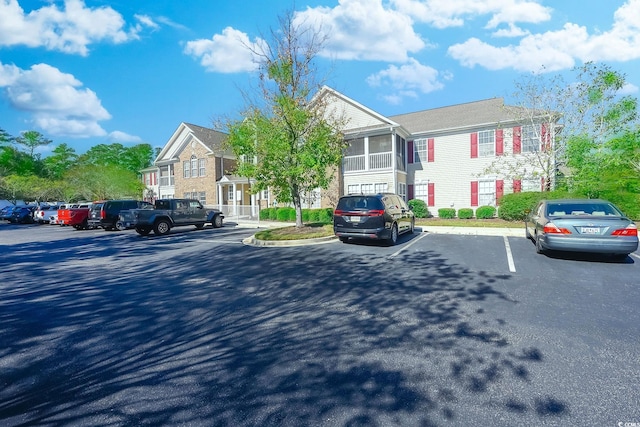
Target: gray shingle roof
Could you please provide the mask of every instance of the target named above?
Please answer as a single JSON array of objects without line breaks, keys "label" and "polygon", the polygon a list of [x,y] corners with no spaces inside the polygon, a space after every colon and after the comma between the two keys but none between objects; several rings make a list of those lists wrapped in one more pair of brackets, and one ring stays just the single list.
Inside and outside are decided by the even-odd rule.
[{"label": "gray shingle roof", "polygon": [[388,117],[402,126],[413,135],[418,134],[432,132],[443,131],[449,129],[480,126],[486,124],[493,124],[505,122],[513,122],[515,118],[504,107],[504,98],[493,98],[484,100],[449,106],[392,116]]},{"label": "gray shingle roof", "polygon": [[184,125],[188,127],[193,133],[195,137],[208,147],[214,151],[220,151],[223,141],[227,138],[227,134],[208,128],[203,127],[185,122]]}]

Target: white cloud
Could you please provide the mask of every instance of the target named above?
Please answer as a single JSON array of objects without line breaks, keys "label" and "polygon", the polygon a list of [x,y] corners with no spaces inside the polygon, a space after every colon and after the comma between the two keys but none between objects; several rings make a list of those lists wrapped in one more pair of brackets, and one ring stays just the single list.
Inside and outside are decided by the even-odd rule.
[{"label": "white cloud", "polygon": [[137,16],[138,24],[126,31],[123,17],[110,7],[88,8],[82,0],[65,0],[63,10],[53,3],[25,14],[17,0],[0,0],[0,46],[9,46],[24,45],[30,47],[43,47],[47,49],[86,56],[88,52],[88,45],[96,42],[105,41],[116,43],[122,43],[139,37],[138,33],[146,26],[155,28],[153,22],[147,17]]},{"label": "white cloud", "polygon": [[517,22],[526,23],[537,23],[548,21],[551,16],[551,9],[543,6],[536,1],[528,0],[392,0],[392,3],[397,10],[410,16],[418,21],[427,23],[437,28],[459,27],[464,25],[466,20],[470,20],[483,15],[492,15],[486,26],[488,28],[495,28],[502,23],[513,24]]},{"label": "white cloud", "polygon": [[472,38],[462,43],[450,46],[448,53],[463,65],[468,67],[481,66],[491,70],[510,68],[521,71],[555,71],[573,67],[577,60],[584,62],[591,61],[626,61],[640,58],[640,25],[636,19],[640,14],[640,0],[630,0],[615,12],[613,25],[610,31],[590,35],[586,27],[571,23],[566,23],[562,29],[538,34],[531,34],[521,39],[519,44],[500,47],[491,45],[476,38]]},{"label": "white cloud", "polygon": [[631,95],[639,92],[639,88],[635,85],[630,83],[626,83],[617,93],[622,96]]},{"label": "white cloud", "polygon": [[73,76],[62,72],[56,68],[46,64],[35,64],[28,70],[23,70],[13,65],[4,65],[0,62],[0,87],[5,87],[5,93],[9,101],[14,108],[30,113],[34,124],[52,136],[89,137],[106,135],[105,131],[97,122],[107,120],[112,117],[103,106],[94,92],[87,88],[82,88],[82,83]]},{"label": "white cloud", "polygon": [[443,88],[444,85],[441,80],[446,80],[451,77],[447,74],[441,75],[436,69],[420,64],[416,59],[410,59],[406,64],[399,66],[391,65],[386,69],[369,76],[366,81],[370,86],[375,87],[385,86],[389,87],[393,90],[394,94],[387,97],[388,102],[396,104],[406,97],[417,98],[421,94],[429,93]]},{"label": "white cloud", "polygon": [[109,141],[113,142],[128,143],[141,143],[143,139],[138,136],[131,135],[121,131],[114,131],[109,133],[108,137]]},{"label": "white cloud", "polygon": [[308,25],[329,35],[322,55],[338,59],[353,60],[379,60],[393,62],[403,62],[407,60],[409,53],[415,53],[425,48],[427,44],[413,29],[413,23],[410,17],[403,13],[383,7],[381,0],[339,0],[339,5],[333,8],[324,7],[308,8],[304,11],[296,13],[294,23],[301,26]]},{"label": "white cloud", "polygon": [[216,34],[210,39],[200,39],[187,42],[184,51],[187,54],[199,59],[201,64],[209,71],[224,73],[231,73],[252,71],[256,69],[258,65],[251,50],[259,51],[263,41],[259,39],[252,43],[246,34],[231,27],[226,27],[221,34]]}]

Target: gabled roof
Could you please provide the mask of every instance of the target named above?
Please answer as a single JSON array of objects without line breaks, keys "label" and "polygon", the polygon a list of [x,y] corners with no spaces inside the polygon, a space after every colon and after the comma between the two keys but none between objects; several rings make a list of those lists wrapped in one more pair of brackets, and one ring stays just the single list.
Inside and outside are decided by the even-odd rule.
[{"label": "gabled roof", "polygon": [[189,128],[197,139],[213,151],[220,151],[223,143],[227,136],[227,134],[215,130],[184,122],[183,122],[185,126]]},{"label": "gabled roof", "polygon": [[497,123],[512,122],[516,119],[513,115],[513,107],[505,108],[503,97],[489,99],[415,112],[393,116],[389,117],[397,122],[412,134],[442,131],[450,129],[455,129],[475,127],[480,127],[484,125],[493,125]]}]

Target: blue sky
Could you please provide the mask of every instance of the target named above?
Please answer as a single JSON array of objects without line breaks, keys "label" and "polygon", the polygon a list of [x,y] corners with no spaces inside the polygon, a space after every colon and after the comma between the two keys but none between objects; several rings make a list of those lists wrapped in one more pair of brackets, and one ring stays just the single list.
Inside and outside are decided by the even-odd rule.
[{"label": "blue sky", "polygon": [[511,97],[515,81],[532,72],[563,73],[588,61],[604,62],[627,76],[628,83],[623,92],[637,97],[640,84],[640,0],[295,0],[200,0],[170,1],[144,0],[84,1],[0,0],[0,127],[15,136],[26,130],[37,130],[54,142],[40,153],[44,156],[59,143],[66,143],[80,153],[97,144],[118,142],[128,146],[144,142],[158,147],[165,144],[182,121],[209,127],[219,117],[236,115],[245,104],[240,91],[255,83],[255,62],[244,45],[259,44],[287,11],[294,10],[297,21],[320,26],[329,36],[317,62],[328,85],[368,107],[386,116],[496,97]]}]

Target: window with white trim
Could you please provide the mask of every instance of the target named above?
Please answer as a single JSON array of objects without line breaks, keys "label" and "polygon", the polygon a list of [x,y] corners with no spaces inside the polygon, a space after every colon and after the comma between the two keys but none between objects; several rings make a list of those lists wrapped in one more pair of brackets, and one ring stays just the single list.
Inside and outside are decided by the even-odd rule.
[{"label": "window with white trim", "polygon": [[424,183],[419,183],[421,184],[415,184],[414,187],[414,195],[415,199],[419,199],[428,202],[428,184]]},{"label": "window with white trim", "polygon": [[398,195],[404,200],[406,200],[406,184],[404,183],[398,183]]},{"label": "window with white trim", "polygon": [[478,145],[479,157],[487,157],[495,155],[495,130],[487,130],[478,132]]},{"label": "window with white trim", "polygon": [[362,184],[361,186],[361,190],[362,194],[369,194],[373,193],[374,189],[374,188],[373,184]]},{"label": "window with white trim", "polygon": [[183,162],[183,177],[186,178],[190,178],[190,160],[189,162],[188,160]]},{"label": "window with white trim", "polygon": [[521,180],[521,192],[540,191],[541,191],[541,179],[539,178],[527,178]]},{"label": "window with white trim", "polygon": [[478,200],[479,206],[495,206],[496,192],[496,185],[495,180],[480,180],[478,184]]},{"label": "window with white trim", "polygon": [[360,185],[358,184],[352,184],[347,186],[347,194],[356,194],[360,193]]},{"label": "window with white trim", "polygon": [[233,186],[228,186],[228,201],[233,201],[234,199],[234,190]]},{"label": "window with white trim", "polygon": [[191,176],[194,177],[198,177],[198,160],[195,155],[192,155],[191,160]]},{"label": "window with white trim", "polygon": [[199,164],[199,175],[200,177],[204,177],[205,175],[205,171],[206,159],[202,158],[201,158],[198,160]]},{"label": "window with white trim", "polygon": [[206,200],[206,192],[199,192],[198,195],[197,199],[203,204],[205,204]]},{"label": "window with white trim", "polygon": [[414,140],[414,163],[423,162],[421,161],[428,162],[428,139],[424,138]]},{"label": "window with white trim", "polygon": [[526,125],[521,128],[521,150],[523,153],[528,152],[536,152],[540,151],[540,135],[541,130],[540,125]]},{"label": "window with white trim", "polygon": [[377,183],[374,185],[375,189],[375,193],[384,193],[388,191],[388,183]]}]

